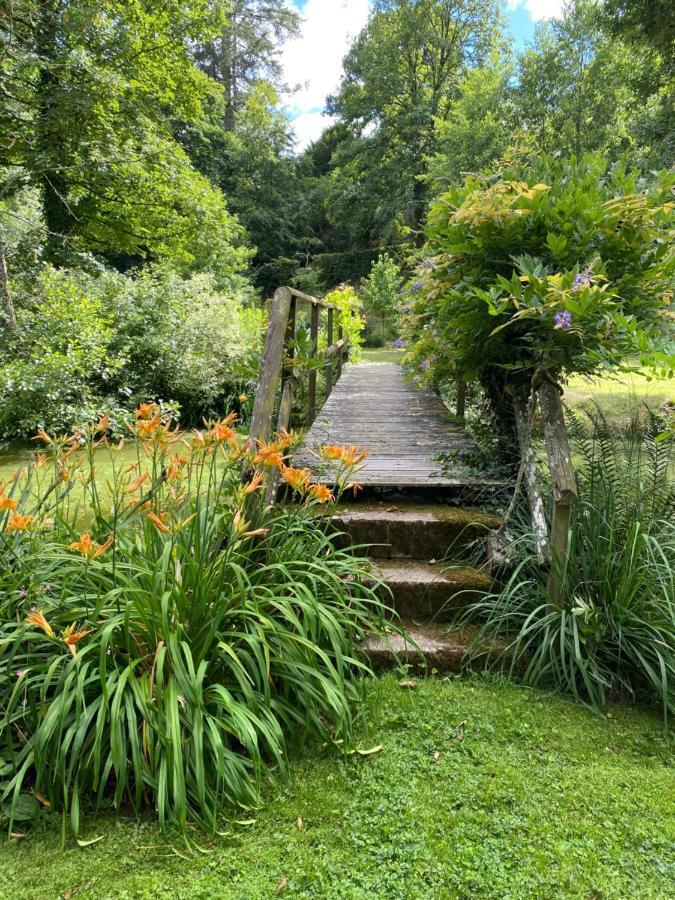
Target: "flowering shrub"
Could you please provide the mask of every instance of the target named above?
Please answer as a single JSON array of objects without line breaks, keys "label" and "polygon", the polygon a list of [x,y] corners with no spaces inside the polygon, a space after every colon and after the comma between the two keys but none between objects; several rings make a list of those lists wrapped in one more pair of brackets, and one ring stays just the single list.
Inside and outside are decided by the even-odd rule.
[{"label": "flowering shrub", "polygon": [[[313,484],[309,472],[288,465],[289,435],[251,448],[236,430],[233,414],[190,433],[179,431],[156,404],[140,405],[130,434],[135,459],[106,437],[110,422],[106,417],[83,431],[57,439],[42,431],[45,448],[0,491],[0,716],[1,804],[10,826],[28,792],[68,814],[77,833],[81,800],[152,808],[162,823],[195,821],[216,829],[226,804],[254,805],[261,776],[270,766],[283,766],[287,742],[314,734],[326,740],[348,737],[361,664],[355,649],[366,629],[378,629],[384,610],[372,587],[364,583],[363,562],[333,544],[326,528],[334,495],[325,485]],[[353,448],[328,447],[323,455],[338,467],[338,493],[353,481],[363,457]],[[298,502],[292,507],[266,507],[263,495],[265,473],[276,468]],[[95,475],[104,455],[109,455],[113,474],[105,485]]]},{"label": "flowering shrub", "polygon": [[672,192],[675,176],[663,173],[649,184],[620,166],[610,170],[600,157],[564,160],[515,152],[494,174],[469,176],[462,187],[455,187],[432,204],[427,225],[427,258],[410,289],[411,302],[405,330],[413,342],[410,360],[430,381],[461,376],[466,380],[499,378],[528,384],[537,368],[544,368],[557,380],[574,373],[593,374],[605,368],[621,365],[629,356],[662,370],[672,370],[675,353],[673,344],[672,281],[675,258],[670,239],[673,216]]}]

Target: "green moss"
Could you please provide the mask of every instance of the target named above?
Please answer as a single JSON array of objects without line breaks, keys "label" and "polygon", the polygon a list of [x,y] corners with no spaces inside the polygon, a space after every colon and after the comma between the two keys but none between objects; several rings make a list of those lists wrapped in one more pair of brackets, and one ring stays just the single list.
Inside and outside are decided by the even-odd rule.
[{"label": "green moss", "polygon": [[[177,837],[163,835],[152,825],[113,815],[89,822],[86,837],[104,836],[91,848],[60,851],[58,822],[49,822],[20,843],[0,849],[0,896],[38,900],[68,894],[74,898],[270,898],[284,878],[287,882],[281,897],[306,898],[525,898],[608,898],[673,896],[675,880],[675,739],[663,733],[657,716],[635,709],[615,709],[607,720],[563,700],[509,685],[477,680],[421,680],[416,691],[398,687],[395,678],[388,677],[370,684],[361,748],[384,745],[378,754],[337,757],[331,750],[316,748],[295,760],[289,781],[268,789],[265,809],[242,817],[257,819],[251,826],[223,825],[224,836],[202,842],[208,852],[182,858],[171,850],[181,846]],[[460,740],[457,725],[466,721],[464,740]]]}]

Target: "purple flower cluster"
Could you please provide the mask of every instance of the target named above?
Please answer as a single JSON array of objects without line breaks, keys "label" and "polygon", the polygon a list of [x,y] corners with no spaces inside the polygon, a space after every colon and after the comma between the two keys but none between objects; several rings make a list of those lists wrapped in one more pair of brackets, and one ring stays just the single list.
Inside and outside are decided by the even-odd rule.
[{"label": "purple flower cluster", "polygon": [[404,339],[399,337],[393,343],[393,348],[396,349],[404,349],[405,347],[405,343]]},{"label": "purple flower cluster", "polygon": [[411,284],[410,289],[416,292],[422,290],[426,286],[426,282],[423,280],[417,280]]},{"label": "purple flower cluster", "polygon": [[572,314],[568,311],[558,312],[554,317],[554,327],[558,329],[568,330],[572,324]]},{"label": "purple flower cluster", "polygon": [[590,286],[591,282],[591,273],[589,269],[577,274],[574,279],[572,286],[574,290],[581,290],[582,288]]},{"label": "purple flower cluster", "polygon": [[436,266],[436,261],[432,258],[428,258],[423,260],[419,267],[429,270],[433,270]]}]

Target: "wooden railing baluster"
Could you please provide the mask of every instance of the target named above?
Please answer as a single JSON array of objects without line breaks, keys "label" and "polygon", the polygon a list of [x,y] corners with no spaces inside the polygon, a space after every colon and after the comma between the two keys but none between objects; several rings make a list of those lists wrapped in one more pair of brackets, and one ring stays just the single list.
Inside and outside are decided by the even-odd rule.
[{"label": "wooden railing baluster", "polygon": [[[316,415],[317,368],[313,366],[309,372],[308,383],[308,407],[307,424],[311,425]],[[316,359],[318,352],[319,315],[320,309],[318,305],[312,304],[311,309],[310,339],[312,358]]]},{"label": "wooden railing baluster", "polygon": [[[327,397],[341,374],[343,362],[347,355],[349,343],[344,337],[342,325],[338,323],[338,340],[333,344],[335,306],[292,288],[280,287],[275,293],[271,304],[269,325],[264,348],[251,423],[249,441],[252,446],[271,439],[272,421],[280,384],[281,389],[276,431],[290,430],[292,423],[293,397],[302,374],[297,367],[295,347],[298,303],[311,304],[310,332],[312,357],[315,362],[308,372],[308,405],[307,424],[310,425],[316,416],[318,372],[322,367],[325,373]],[[323,308],[327,311],[327,347],[324,354],[324,362],[317,362],[319,345],[320,313]],[[269,504],[275,502],[279,480],[279,471],[275,469],[267,476],[266,499]]]},{"label": "wooden railing baluster", "polygon": [[[326,389],[326,397],[330,395],[333,387],[333,362],[332,358],[329,358],[325,367]],[[332,346],[333,340],[333,308],[328,308],[327,313],[327,345],[328,347]]]}]

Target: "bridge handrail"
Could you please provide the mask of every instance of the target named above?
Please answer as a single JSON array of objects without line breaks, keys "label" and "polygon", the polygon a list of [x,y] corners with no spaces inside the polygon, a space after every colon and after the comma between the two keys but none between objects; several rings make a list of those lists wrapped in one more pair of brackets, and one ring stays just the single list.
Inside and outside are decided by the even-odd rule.
[{"label": "bridge handrail", "polygon": [[[269,324],[260,369],[260,374],[254,402],[249,439],[252,443],[269,440],[272,433],[272,422],[279,388],[281,392],[276,431],[290,428],[293,394],[302,374],[293,364],[293,345],[296,331],[296,315],[298,304],[307,304],[311,305],[310,336],[313,355],[317,355],[321,312],[326,311],[326,326],[327,346],[320,368],[324,368],[326,381],[326,396],[330,395],[334,384],[340,376],[349,347],[349,339],[344,337],[342,325],[337,322],[337,341],[333,341],[334,319],[338,307],[291,287],[283,286],[275,291],[270,307]],[[308,405],[307,424],[311,424],[316,415],[317,401],[317,368],[312,368],[308,373]]]}]

